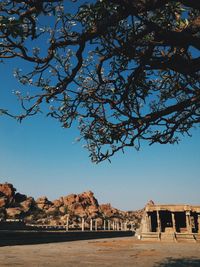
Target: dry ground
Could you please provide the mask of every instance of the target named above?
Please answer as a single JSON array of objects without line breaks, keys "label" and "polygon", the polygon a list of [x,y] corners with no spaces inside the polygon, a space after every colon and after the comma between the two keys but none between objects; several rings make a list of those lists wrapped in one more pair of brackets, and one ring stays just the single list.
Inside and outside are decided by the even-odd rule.
[{"label": "dry ground", "polygon": [[188,243],[170,243],[148,242],[144,242],[137,240],[133,237],[126,237],[124,238],[117,238],[97,240],[78,241],[59,243],[43,244],[0,247],[0,267],[10,266],[39,267],[84,267],[92,266],[97,267],[104,266],[127,267],[131,266],[144,267],[200,267],[200,244]]}]

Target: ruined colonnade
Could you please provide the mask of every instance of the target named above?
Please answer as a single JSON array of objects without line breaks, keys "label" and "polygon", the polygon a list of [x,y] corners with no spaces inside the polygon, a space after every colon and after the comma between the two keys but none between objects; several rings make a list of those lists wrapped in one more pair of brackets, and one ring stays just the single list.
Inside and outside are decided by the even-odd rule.
[{"label": "ruined colonnade", "polygon": [[[127,225],[129,224],[126,222],[119,222],[108,220],[105,219],[101,227],[98,226],[98,220],[96,219],[90,219],[89,228],[90,231],[96,231],[100,230],[109,231],[127,231],[129,230]],[[81,217],[81,231],[85,231],[86,229],[85,225],[86,221],[84,217]],[[69,231],[69,215],[66,220],[66,225],[65,227],[66,231]],[[131,223],[131,229],[133,232],[134,227],[133,223],[132,225]]]}]

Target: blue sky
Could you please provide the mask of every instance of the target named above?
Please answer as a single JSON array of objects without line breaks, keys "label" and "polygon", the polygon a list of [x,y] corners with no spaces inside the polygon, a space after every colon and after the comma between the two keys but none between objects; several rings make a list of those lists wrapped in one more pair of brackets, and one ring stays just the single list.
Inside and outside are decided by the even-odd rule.
[{"label": "blue sky", "polygon": [[[45,194],[50,199],[54,199],[62,195],[90,190],[94,192],[100,203],[111,202],[113,206],[126,210],[142,208],[149,199],[153,199],[157,203],[184,203],[199,204],[199,193],[200,181],[199,176],[200,166],[199,168],[200,151],[199,130],[194,131],[192,138],[187,137],[178,145],[156,145],[152,146],[144,145],[139,152],[132,149],[128,149],[125,154],[119,154],[114,157],[111,163],[106,162],[96,165],[90,162],[87,151],[83,149],[79,143],[74,143],[74,139],[78,136],[78,131],[74,129],[65,130],[61,128],[57,122],[41,115],[24,121],[20,124],[10,118],[0,117],[0,182],[12,182],[20,192],[37,197]],[[2,105],[5,94],[4,89],[9,91],[9,87],[2,83],[0,96]]]},{"label": "blue sky", "polygon": [[[79,131],[75,128],[64,130],[55,120],[45,117],[45,115],[40,115],[26,119],[21,124],[8,117],[0,116],[0,182],[12,182],[18,191],[32,196],[36,198],[40,196],[45,195],[52,200],[64,195],[72,193],[80,193],[88,190],[92,190],[100,203],[110,203],[115,207],[126,210],[131,210],[143,208],[147,201],[151,199],[158,203],[177,203],[200,204],[199,192],[200,184],[200,129],[192,130],[192,138],[184,137],[179,145],[157,145],[149,146],[145,143],[139,152],[131,148],[127,149],[125,154],[120,153],[113,157],[111,163],[105,162],[97,165],[91,162],[88,156],[89,154],[86,150],[82,148],[82,144],[74,142],[75,138],[79,136]],[[10,110],[17,111],[16,97],[12,94],[12,90],[19,89],[12,75],[12,70],[16,63],[15,61],[11,61],[0,65],[1,80],[0,87],[0,108],[9,108]],[[27,68],[24,64],[22,68]]]}]

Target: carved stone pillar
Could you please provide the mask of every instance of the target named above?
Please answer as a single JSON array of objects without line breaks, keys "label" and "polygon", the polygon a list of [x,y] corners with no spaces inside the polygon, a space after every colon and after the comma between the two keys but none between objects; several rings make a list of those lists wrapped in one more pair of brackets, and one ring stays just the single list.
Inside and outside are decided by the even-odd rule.
[{"label": "carved stone pillar", "polygon": [[69,229],[69,216],[67,216],[66,223],[66,231],[70,230]]},{"label": "carved stone pillar", "polygon": [[132,222],[131,227],[131,231],[134,231],[134,226]]},{"label": "carved stone pillar", "polygon": [[158,225],[157,230],[159,232],[161,232],[161,224],[159,211],[157,211],[157,227]]},{"label": "carved stone pillar", "polygon": [[174,212],[171,213],[172,217],[172,226],[175,233],[176,231],[176,227],[175,214]]},{"label": "carved stone pillar", "polygon": [[186,225],[188,233],[192,233],[192,228],[190,215],[190,211],[186,211]]},{"label": "carved stone pillar", "polygon": [[93,219],[90,219],[90,231],[93,231]]},{"label": "carved stone pillar", "polygon": [[98,229],[97,219],[96,221],[95,219],[95,231],[99,230]]},{"label": "carved stone pillar", "polygon": [[127,227],[127,222],[125,222],[124,226],[124,230],[127,231],[128,230]]},{"label": "carved stone pillar", "polygon": [[146,213],[146,219],[145,217],[146,226],[146,230],[147,232],[151,232],[152,231],[151,222],[151,213]]},{"label": "carved stone pillar", "polygon": [[151,213],[149,213],[148,220],[149,226],[149,230],[148,228],[149,232],[152,232],[151,217]]},{"label": "carved stone pillar", "polygon": [[115,230],[115,222],[113,220],[112,225],[112,230]]},{"label": "carved stone pillar", "polygon": [[200,214],[196,215],[198,216],[198,220],[197,218],[198,224],[198,232],[200,235]]},{"label": "carved stone pillar", "polygon": [[106,220],[104,220],[104,223],[103,228],[105,232],[106,229]]},{"label": "carved stone pillar", "polygon": [[110,226],[110,220],[108,220],[108,230],[109,232],[111,227]]},{"label": "carved stone pillar", "polygon": [[83,219],[82,217],[82,227],[81,225],[82,231],[84,231],[85,221],[84,217]]}]

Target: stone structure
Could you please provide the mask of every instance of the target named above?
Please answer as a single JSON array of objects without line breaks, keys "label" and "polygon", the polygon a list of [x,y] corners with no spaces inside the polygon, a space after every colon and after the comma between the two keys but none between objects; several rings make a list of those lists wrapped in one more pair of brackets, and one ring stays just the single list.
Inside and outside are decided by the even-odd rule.
[{"label": "stone structure", "polygon": [[184,237],[188,239],[196,240],[200,233],[200,206],[182,205],[156,205],[151,201],[146,205],[143,217],[139,236],[141,239],[158,238],[159,240],[163,239],[171,239],[177,241],[178,238],[183,238]]}]

